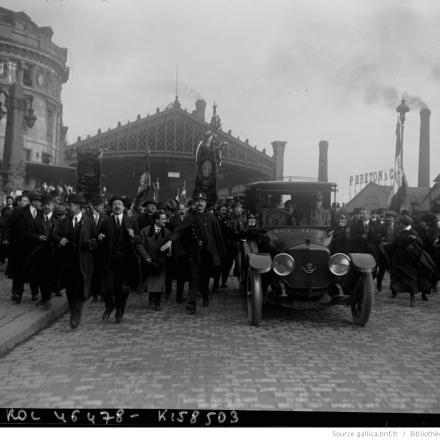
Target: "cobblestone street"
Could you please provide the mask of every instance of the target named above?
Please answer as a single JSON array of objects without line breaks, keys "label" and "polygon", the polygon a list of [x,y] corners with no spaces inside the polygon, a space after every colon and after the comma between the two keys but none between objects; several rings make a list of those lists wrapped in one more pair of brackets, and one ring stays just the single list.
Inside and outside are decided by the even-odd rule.
[{"label": "cobblestone street", "polygon": [[113,320],[101,322],[103,303],[87,303],[80,329],[71,331],[66,315],[0,359],[0,407],[99,407],[252,409],[417,412],[440,412],[439,362],[440,294],[431,295],[429,302],[422,302],[418,295],[415,309],[410,308],[407,294],[392,300],[388,292],[378,294],[371,319],[365,329],[352,325],[349,307],[338,306],[319,311],[296,311],[275,307],[265,308],[262,322],[258,328],[248,326],[243,296],[232,288],[213,295],[210,308],[200,308],[195,317],[186,313],[183,305],[176,305],[173,296],[165,303],[162,311],[156,312],[147,307],[146,298],[131,293],[123,325],[117,325]]}]

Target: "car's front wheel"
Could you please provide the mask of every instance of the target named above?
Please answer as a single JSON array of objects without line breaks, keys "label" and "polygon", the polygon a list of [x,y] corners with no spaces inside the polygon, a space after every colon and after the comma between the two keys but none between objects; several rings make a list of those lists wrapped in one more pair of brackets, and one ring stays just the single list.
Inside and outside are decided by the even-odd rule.
[{"label": "car's front wheel", "polygon": [[351,309],[354,323],[360,326],[365,326],[369,319],[374,301],[374,290],[372,274],[370,273],[362,273],[357,281],[355,290],[351,299]]},{"label": "car's front wheel", "polygon": [[262,309],[263,295],[262,290],[261,275],[250,267],[249,266],[247,274],[246,288],[247,298],[248,318],[251,325],[257,326],[261,319],[262,313]]}]

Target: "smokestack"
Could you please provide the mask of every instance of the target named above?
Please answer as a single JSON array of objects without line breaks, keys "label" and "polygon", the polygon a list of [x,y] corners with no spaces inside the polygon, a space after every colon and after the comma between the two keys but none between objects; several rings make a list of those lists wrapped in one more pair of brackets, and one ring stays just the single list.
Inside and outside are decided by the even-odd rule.
[{"label": "smokestack", "polygon": [[431,111],[427,108],[422,108],[420,111],[420,118],[421,122],[420,127],[419,159],[418,180],[418,187],[429,188],[430,186],[430,117]]},{"label": "smokestack", "polygon": [[285,141],[272,141],[273,155],[273,166],[274,166],[273,170],[274,180],[283,180],[284,174],[284,152],[287,142]]},{"label": "smokestack", "polygon": [[323,182],[328,182],[328,148],[329,144],[328,141],[323,140],[319,142],[319,160],[318,177],[318,181]]},{"label": "smokestack", "polygon": [[197,99],[195,103],[195,105],[196,109],[193,111],[193,115],[199,120],[203,122],[205,122],[205,117],[206,101],[202,99]]}]

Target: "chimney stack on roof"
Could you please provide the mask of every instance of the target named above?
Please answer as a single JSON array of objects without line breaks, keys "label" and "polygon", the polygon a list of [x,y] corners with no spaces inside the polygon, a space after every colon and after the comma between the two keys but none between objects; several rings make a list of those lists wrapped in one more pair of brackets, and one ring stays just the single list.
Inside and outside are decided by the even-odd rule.
[{"label": "chimney stack on roof", "polygon": [[427,108],[422,108],[420,111],[420,122],[421,120],[420,129],[419,154],[418,183],[418,188],[430,188],[430,117],[431,111]]},{"label": "chimney stack on roof", "polygon": [[192,114],[200,121],[205,122],[205,117],[206,101],[202,99],[197,99],[195,103],[195,107],[196,107]]},{"label": "chimney stack on roof", "polygon": [[328,141],[324,140],[319,142],[319,160],[318,177],[318,181],[321,182],[328,182],[328,148],[329,144]]}]

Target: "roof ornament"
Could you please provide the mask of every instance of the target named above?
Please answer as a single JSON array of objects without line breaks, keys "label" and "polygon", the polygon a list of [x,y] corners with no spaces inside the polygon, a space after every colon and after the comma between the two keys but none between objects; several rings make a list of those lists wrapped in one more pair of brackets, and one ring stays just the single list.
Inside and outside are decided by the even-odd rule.
[{"label": "roof ornament", "polygon": [[211,124],[211,129],[215,132],[221,129],[222,126],[220,117],[218,116],[216,111],[217,107],[217,106],[214,100],[213,109],[213,115],[211,119],[210,126]]}]

